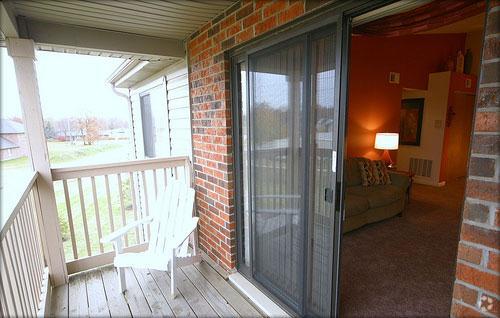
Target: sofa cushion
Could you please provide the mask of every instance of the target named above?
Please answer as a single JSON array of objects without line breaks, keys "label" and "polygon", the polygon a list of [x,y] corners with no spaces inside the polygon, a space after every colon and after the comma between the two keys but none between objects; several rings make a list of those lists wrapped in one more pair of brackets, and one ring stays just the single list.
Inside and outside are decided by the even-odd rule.
[{"label": "sofa cushion", "polygon": [[347,188],[347,190],[345,198],[345,213],[346,217],[348,217],[361,214],[365,212],[369,209],[369,204],[368,200],[361,196],[350,194],[349,193],[349,188]]},{"label": "sofa cushion", "polygon": [[359,161],[358,159],[358,164],[360,172],[363,187],[364,186],[368,186],[376,184],[376,180],[373,172],[371,160],[367,159],[360,159]]},{"label": "sofa cushion", "polygon": [[349,187],[345,195],[349,194],[357,196],[361,196],[367,200],[370,208],[376,208],[384,206],[392,203],[403,198],[404,192],[401,188],[393,185],[375,185],[370,187],[360,186]]},{"label": "sofa cushion", "polygon": [[346,171],[345,176],[346,185],[349,186],[354,186],[361,185],[362,182],[361,177],[360,171],[358,163],[358,158],[348,158],[345,163],[345,167]]},{"label": "sofa cushion", "polygon": [[373,175],[375,179],[375,184],[380,185],[391,184],[391,180],[385,163],[383,160],[373,160],[372,159],[371,164]]}]

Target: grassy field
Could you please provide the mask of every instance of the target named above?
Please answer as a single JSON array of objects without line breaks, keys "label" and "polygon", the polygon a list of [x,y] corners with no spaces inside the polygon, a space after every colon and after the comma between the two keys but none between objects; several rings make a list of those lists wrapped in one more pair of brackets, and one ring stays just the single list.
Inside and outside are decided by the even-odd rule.
[{"label": "grassy field", "polygon": [[[118,143],[106,142],[97,143],[93,145],[84,145],[80,143],[73,144],[69,142],[53,142],[49,141],[47,143],[50,161],[52,165],[71,163],[73,161],[81,160],[82,158],[86,158],[116,150],[122,149],[124,146],[123,142]],[[10,170],[11,169],[21,169],[28,166],[28,157],[22,157],[16,159],[1,161],[2,169]]]},{"label": "grassy field", "polygon": [[[49,155],[52,166],[67,165],[93,164],[98,163],[102,160],[122,161],[127,158],[128,148],[128,141],[111,141],[99,142],[93,145],[87,146],[80,143],[73,144],[68,142],[48,142]],[[134,219],[134,212],[132,207],[131,184],[129,175],[122,175],[122,184],[124,212],[122,215],[117,176],[110,176],[109,180],[111,197],[110,206],[107,200],[104,177],[96,177],[96,197],[103,236],[111,232],[111,222],[115,229],[120,228],[124,222],[128,223]],[[88,255],[84,233],[83,217],[77,180],[68,180],[68,190],[76,241],[75,240],[79,258]],[[100,250],[96,220],[96,212],[90,178],[82,178],[83,204],[85,209],[92,255],[98,254]],[[72,244],[71,245],[68,217],[62,181],[54,182],[54,187],[63,243],[67,260],[73,259]],[[6,175],[9,183],[19,171],[25,170],[28,165],[27,157],[1,162],[2,175]],[[136,234],[132,232],[129,236],[129,243],[133,244],[136,240]],[[112,246],[103,246],[106,251],[112,250]]]}]

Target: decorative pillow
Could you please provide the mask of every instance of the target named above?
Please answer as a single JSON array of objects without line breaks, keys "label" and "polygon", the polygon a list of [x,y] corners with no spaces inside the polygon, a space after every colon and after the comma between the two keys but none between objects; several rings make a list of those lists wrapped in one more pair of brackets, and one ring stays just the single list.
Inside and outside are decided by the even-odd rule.
[{"label": "decorative pillow", "polygon": [[391,184],[390,176],[387,169],[385,162],[382,160],[372,160],[371,163],[372,172],[375,180],[374,184],[380,185]]},{"label": "decorative pillow", "polygon": [[375,184],[375,180],[376,181],[374,176],[372,167],[371,160],[365,158],[362,158],[358,159],[358,164],[360,169],[362,184],[363,186],[367,186]]}]

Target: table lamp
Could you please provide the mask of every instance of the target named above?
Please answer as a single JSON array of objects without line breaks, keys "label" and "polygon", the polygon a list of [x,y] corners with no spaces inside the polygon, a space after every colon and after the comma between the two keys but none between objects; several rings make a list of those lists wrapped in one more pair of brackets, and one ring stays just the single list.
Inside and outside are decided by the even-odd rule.
[{"label": "table lamp", "polygon": [[388,150],[397,150],[399,143],[399,133],[376,133],[375,142],[374,148],[384,150],[382,158],[386,163],[389,168],[394,168],[395,166],[389,154]]}]

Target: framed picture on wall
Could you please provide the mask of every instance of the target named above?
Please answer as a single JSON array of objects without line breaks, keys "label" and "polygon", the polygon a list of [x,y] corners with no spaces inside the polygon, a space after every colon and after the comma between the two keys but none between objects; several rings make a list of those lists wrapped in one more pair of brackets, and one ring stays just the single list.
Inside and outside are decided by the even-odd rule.
[{"label": "framed picture on wall", "polygon": [[400,145],[409,145],[420,146],[420,141],[423,115],[424,103],[425,98],[415,98],[411,99],[403,99],[401,104],[400,123]]}]

